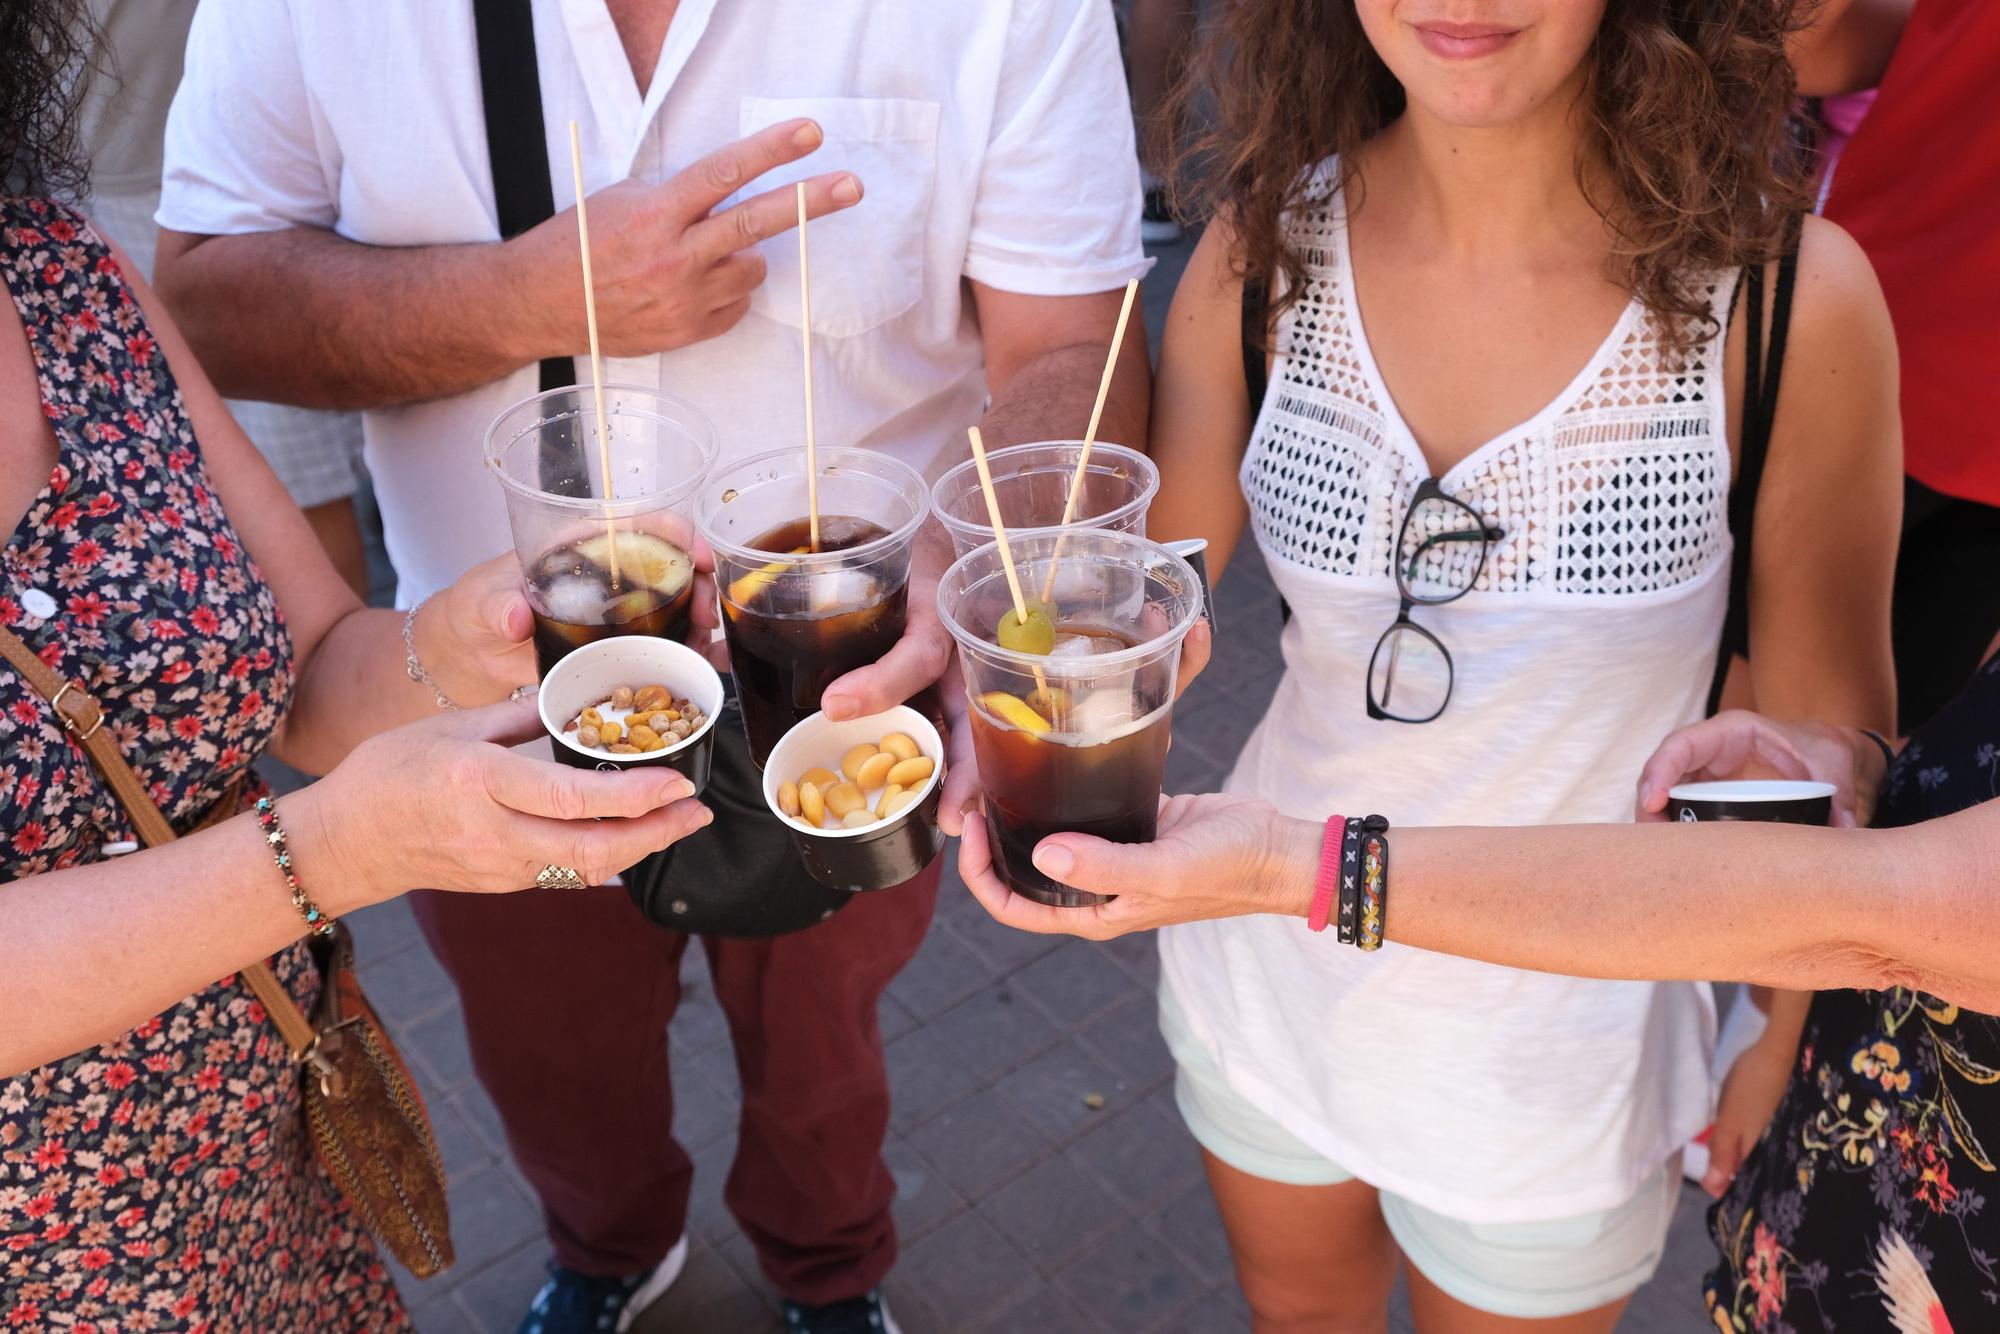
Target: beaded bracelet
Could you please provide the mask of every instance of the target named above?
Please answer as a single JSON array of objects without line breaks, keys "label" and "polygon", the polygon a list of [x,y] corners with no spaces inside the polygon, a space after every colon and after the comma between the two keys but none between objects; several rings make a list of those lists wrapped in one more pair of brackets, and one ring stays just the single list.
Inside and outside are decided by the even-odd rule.
[{"label": "beaded bracelet", "polygon": [[1326,929],[1333,902],[1339,871],[1339,856],[1344,835],[1345,823],[1343,817],[1334,814],[1326,823],[1322,842],[1320,863],[1308,916],[1308,928],[1315,933],[1322,932]]},{"label": "beaded bracelet", "polygon": [[1360,869],[1360,846],[1363,821],[1359,818],[1349,818],[1345,825],[1341,854],[1337,941],[1341,944],[1355,944],[1357,930]]},{"label": "beaded bracelet", "polygon": [[1362,889],[1361,919],[1356,943],[1362,951],[1373,951],[1379,949],[1383,941],[1389,854],[1387,842],[1381,831],[1372,830],[1366,840]]},{"label": "beaded bracelet", "polygon": [[288,886],[293,904],[303,919],[310,934],[330,935],[334,928],[336,920],[325,916],[317,905],[307,898],[293,870],[285,831],[279,822],[273,797],[266,796],[258,799],[254,807],[259,823],[272,850],[276,864]]}]

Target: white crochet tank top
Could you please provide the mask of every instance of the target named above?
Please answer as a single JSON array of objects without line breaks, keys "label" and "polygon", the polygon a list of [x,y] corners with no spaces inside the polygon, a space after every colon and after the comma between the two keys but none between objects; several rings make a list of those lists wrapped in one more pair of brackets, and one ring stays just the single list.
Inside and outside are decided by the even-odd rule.
[{"label": "white crochet tank top", "polygon": [[[1438,480],[1504,533],[1472,592],[1457,602],[1413,613],[1453,654],[1455,689],[1444,715],[1422,726],[1366,718],[1365,666],[1399,604],[1390,564],[1399,521],[1428,468],[1376,370],[1355,305],[1338,191],[1291,221],[1309,259],[1301,298],[1282,315],[1271,382],[1240,472],[1256,539],[1293,614],[1281,638],[1286,676],[1227,784],[1301,818],[1380,812],[1399,825],[1628,821],[1640,766],[1667,731],[1701,717],[1727,600],[1729,460],[1721,363],[1730,282],[1707,285],[1718,330],[1683,355],[1668,352],[1650,315],[1635,300],[1576,378],[1539,413],[1481,446]],[[1592,1212],[1622,1202],[1706,1121],[1713,1015],[1707,987],[1581,980],[1507,969],[1396,946],[1365,956],[1286,918],[1254,917],[1173,928],[1161,935],[1166,984],[1234,1088],[1304,1142],[1364,1180],[1440,1212],[1471,1221],[1539,1220]]]}]

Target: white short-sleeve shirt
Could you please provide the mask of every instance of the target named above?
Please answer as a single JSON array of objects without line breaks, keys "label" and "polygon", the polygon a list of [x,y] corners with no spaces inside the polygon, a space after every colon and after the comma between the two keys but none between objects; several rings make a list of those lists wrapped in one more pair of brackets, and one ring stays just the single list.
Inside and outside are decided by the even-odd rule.
[{"label": "white short-sleeve shirt", "polygon": [[[534,0],[539,79],[557,210],[574,203],[566,122],[578,121],[588,192],[630,177],[661,182],[723,144],[788,117],[811,116],[826,132],[821,150],[746,186],[746,197],[826,170],[851,169],[866,186],[862,204],[812,225],[816,438],[819,442],[880,448],[924,469],[980,415],[986,395],[981,344],[966,279],[1033,296],[1106,292],[1145,272],[1130,115],[1110,6],[1103,0],[680,0],[649,89],[641,94],[603,0]],[[240,234],[305,224],[385,247],[492,241],[498,237],[470,0],[202,0],[190,38],[184,79],[169,120],[160,225],[191,234]],[[367,414],[367,453],[405,606],[511,544],[501,494],[480,465],[481,434],[500,411],[538,388],[533,365],[465,395]],[[655,386],[693,401],[716,421],[724,460],[803,440],[797,246],[790,234],[763,245],[770,272],[741,325],[720,338],[655,356],[606,361],[606,379]]]}]

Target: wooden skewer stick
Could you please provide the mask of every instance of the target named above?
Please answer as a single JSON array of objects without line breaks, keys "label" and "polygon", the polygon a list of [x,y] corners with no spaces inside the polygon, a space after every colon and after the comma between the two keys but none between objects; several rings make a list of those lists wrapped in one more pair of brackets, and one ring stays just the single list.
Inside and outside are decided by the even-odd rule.
[{"label": "wooden skewer stick", "polygon": [[811,551],[817,553],[820,548],[813,388],[807,201],[806,183],[801,180],[796,186],[797,216],[801,277],[801,323],[803,350],[805,415],[805,440],[809,509],[809,542]]},{"label": "wooden skewer stick", "polygon": [[[968,429],[971,447],[1004,573],[1010,590],[1018,622],[1024,627],[1028,624],[1028,607],[1012,555],[992,480],[980,430],[975,426]],[[1054,700],[1041,669],[1037,664],[1032,670],[1038,686],[1045,699]]]},{"label": "wooden skewer stick", "polygon": [[620,575],[616,527],[611,510],[615,487],[608,441],[608,422],[605,406],[598,329],[595,312],[590,243],[588,237],[584,182],[577,122],[571,119],[569,127],[591,367],[596,415],[599,459],[605,502],[605,520],[611,592],[619,593]]},{"label": "wooden skewer stick", "polygon": [[[1128,282],[1098,390],[1071,482],[1061,523],[1064,528],[1073,522],[1080,499],[1089,460],[1120,354],[1123,339],[1139,288],[1138,279]],[[1057,565],[1065,538],[1059,537],[1050,561],[1048,574],[1042,593],[1043,602],[1048,603],[1053,594]]]}]

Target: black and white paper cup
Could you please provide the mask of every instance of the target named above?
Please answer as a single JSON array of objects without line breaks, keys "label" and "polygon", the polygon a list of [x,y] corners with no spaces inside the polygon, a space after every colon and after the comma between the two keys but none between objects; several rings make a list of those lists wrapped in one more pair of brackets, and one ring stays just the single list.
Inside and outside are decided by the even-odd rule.
[{"label": "black and white paper cup", "polygon": [[[677,641],[649,636],[625,635],[597,640],[571,651],[551,668],[541,684],[538,700],[541,721],[553,741],[556,760],[573,767],[614,771],[664,764],[688,778],[698,796],[706,786],[711,768],[716,721],[723,707],[724,691],[720,676],[702,654]],[[584,708],[600,705],[620,686],[635,688],[658,684],[702,710],[702,723],[688,737],[659,750],[627,755],[583,747],[568,726]]]},{"label": "black and white paper cup", "polygon": [[[808,872],[820,883],[834,889],[858,892],[889,888],[915,877],[937,857],[945,840],[937,822],[944,777],[944,740],[934,725],[919,711],[906,705],[873,715],[837,722],[815,712],[791,728],[775,746],[762,772],[766,804],[785,826]],[[861,743],[874,744],[890,733],[903,733],[915,742],[921,755],[933,760],[931,775],[916,789],[916,798],[890,818],[853,829],[816,829],[784,812],[779,802],[780,787],[816,767],[837,771],[847,750]]]},{"label": "black and white paper cup", "polygon": [[1830,825],[1835,785],[1821,782],[1785,780],[1744,780],[1689,783],[1675,786],[1669,792],[1668,815],[1679,822],[1765,822],[1820,826]]}]

